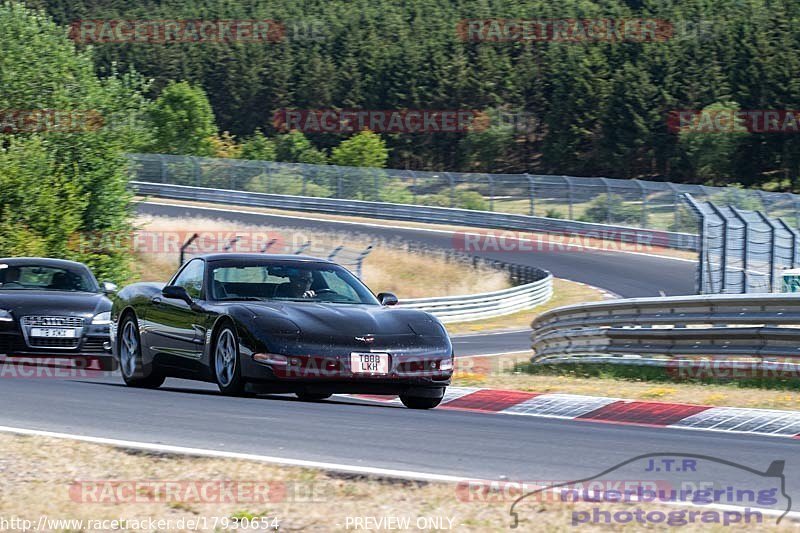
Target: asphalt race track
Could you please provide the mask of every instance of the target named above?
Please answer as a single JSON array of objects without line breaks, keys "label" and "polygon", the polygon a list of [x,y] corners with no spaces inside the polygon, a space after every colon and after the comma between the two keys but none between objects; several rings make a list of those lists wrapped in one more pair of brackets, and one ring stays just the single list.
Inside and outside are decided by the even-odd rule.
[{"label": "asphalt race track", "polygon": [[[0,379],[0,401],[4,407],[0,420],[1,425],[109,438],[354,465],[460,476],[467,479],[568,480],[592,476],[640,453],[655,452],[709,455],[763,470],[775,459],[785,460],[789,494],[800,494],[800,451],[797,439],[714,433],[442,410],[420,412],[394,406],[370,405],[342,398],[318,403],[304,403],[287,396],[252,398],[219,397],[214,386],[172,379],[160,390],[128,389],[113,377],[95,380],[73,381],[46,379]],[[718,471],[706,472],[710,479],[731,483],[742,473],[720,466]]]},{"label": "asphalt race track", "polygon": [[[341,397],[318,403],[304,403],[287,396],[248,398],[221,397],[212,385],[171,379],[158,391],[126,388],[116,376],[93,379],[0,379],[0,425],[89,436],[255,454],[284,458],[459,476],[469,479],[568,480],[592,476],[636,455],[651,452],[709,455],[765,471],[773,460],[786,460],[787,493],[800,495],[800,441],[794,439],[631,426],[449,410],[414,411],[390,405],[376,405]],[[693,286],[694,264],[643,256],[593,252],[530,253],[500,254],[502,259],[541,266],[560,276],[597,285],[625,296],[690,293]],[[527,331],[518,331],[497,335],[485,334],[456,338],[458,353],[495,353],[511,347],[526,349]],[[243,222],[330,230],[334,224],[266,216],[229,213],[225,217]],[[412,230],[363,227],[358,231],[428,240],[432,245],[449,246],[451,236]],[[736,481],[741,472],[720,466],[717,470],[707,472],[709,478],[723,483]],[[139,210],[157,215],[184,216],[189,210],[145,204]],[[212,217],[212,211],[192,210],[195,214]],[[535,511],[522,507],[522,516]]]}]

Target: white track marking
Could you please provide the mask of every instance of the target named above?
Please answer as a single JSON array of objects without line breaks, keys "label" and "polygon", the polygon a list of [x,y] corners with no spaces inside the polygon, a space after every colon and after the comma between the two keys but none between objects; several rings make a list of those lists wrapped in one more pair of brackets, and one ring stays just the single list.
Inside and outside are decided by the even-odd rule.
[{"label": "white track marking", "polygon": [[202,457],[237,459],[309,468],[314,468],[341,472],[380,476],[425,481],[446,482],[450,483],[459,482],[469,478],[448,475],[382,468],[286,458],[262,455],[214,450],[116,439],[63,433],[14,427],[0,426],[0,432],[31,436],[35,436],[73,440],[95,444],[126,448]]},{"label": "white track marking", "polygon": [[[465,231],[458,231],[430,228],[422,228],[397,225],[391,225],[375,223],[337,220],[323,218],[249,211],[230,208],[219,208],[170,203],[164,202],[145,201],[139,203],[147,205],[156,205],[189,209],[214,211],[224,213],[233,213],[319,222],[370,227],[394,230],[399,229],[429,233],[452,235],[457,233],[472,236],[482,236],[485,234]],[[685,262],[696,263],[696,260],[641,252],[607,249],[599,247],[571,244],[552,243],[563,249],[572,248],[611,253],[619,253],[650,257]],[[535,241],[518,237],[506,237],[510,240],[529,243],[535,243]],[[490,231],[502,231],[488,229]]]}]

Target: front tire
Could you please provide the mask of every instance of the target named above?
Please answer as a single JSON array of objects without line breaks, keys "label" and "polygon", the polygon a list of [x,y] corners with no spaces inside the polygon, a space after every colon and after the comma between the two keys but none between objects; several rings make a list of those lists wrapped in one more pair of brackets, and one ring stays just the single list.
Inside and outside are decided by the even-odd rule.
[{"label": "front tire", "polygon": [[145,365],[143,361],[141,340],[137,318],[132,314],[127,314],[119,326],[120,336],[118,342],[119,363],[122,376],[125,383],[129,387],[154,389],[159,387],[165,382],[165,376],[150,365]]},{"label": "front tire", "polygon": [[411,409],[431,409],[437,407],[441,402],[443,398],[442,397],[436,398],[423,397],[400,395],[400,399],[404,406]]},{"label": "front tire", "polygon": [[230,396],[240,396],[245,394],[245,382],[241,376],[241,369],[239,347],[235,332],[231,325],[225,325],[219,330],[214,344],[213,359],[214,376],[219,389],[222,394]]}]

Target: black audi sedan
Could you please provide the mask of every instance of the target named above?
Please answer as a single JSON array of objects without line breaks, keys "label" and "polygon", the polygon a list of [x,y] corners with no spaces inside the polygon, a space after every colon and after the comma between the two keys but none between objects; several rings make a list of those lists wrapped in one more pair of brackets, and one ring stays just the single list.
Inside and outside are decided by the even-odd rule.
[{"label": "black audi sedan", "polygon": [[44,258],[0,258],[0,353],[9,356],[51,356],[66,357],[95,356],[107,358],[110,354],[109,333],[111,302],[107,295],[117,288],[111,283],[99,284],[91,271],[86,265],[72,261]]}]

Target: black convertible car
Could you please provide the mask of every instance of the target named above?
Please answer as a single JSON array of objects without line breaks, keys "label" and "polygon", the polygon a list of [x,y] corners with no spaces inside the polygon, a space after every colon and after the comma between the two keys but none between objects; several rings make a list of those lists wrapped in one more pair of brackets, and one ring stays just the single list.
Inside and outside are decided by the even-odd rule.
[{"label": "black convertible car", "polygon": [[107,296],[115,290],[114,284],[106,283],[101,287],[88,267],[80,263],[65,260],[38,258],[0,258],[0,353],[10,356],[103,356],[110,361],[110,349],[109,334],[111,302]]},{"label": "black convertible car", "polygon": [[398,394],[406,407],[424,409],[439,405],[453,373],[453,349],[446,331],[438,320],[426,312],[393,308],[398,298],[386,292],[376,296],[347,269],[328,261],[311,257],[255,254],[216,254],[197,257],[184,264],[168,284],[136,283],[118,292],[112,310],[112,348],[128,386],[159,387],[168,376],[216,382],[221,392],[230,395],[259,392],[292,393],[305,400],[321,400],[335,393]]}]

